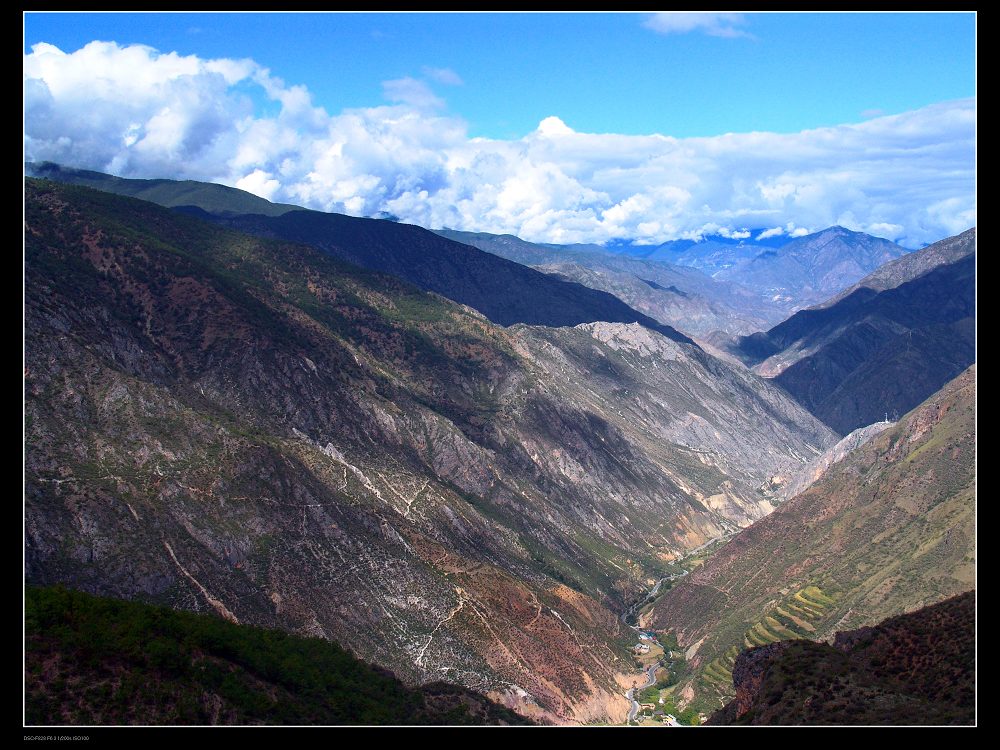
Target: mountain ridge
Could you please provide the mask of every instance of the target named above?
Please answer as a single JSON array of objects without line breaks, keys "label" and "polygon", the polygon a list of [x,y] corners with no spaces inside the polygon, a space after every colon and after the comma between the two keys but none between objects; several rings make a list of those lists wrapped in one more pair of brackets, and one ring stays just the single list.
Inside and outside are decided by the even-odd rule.
[{"label": "mountain ridge", "polygon": [[154,202],[241,231],[308,244],[351,263],[371,270],[394,275],[420,287],[474,308],[501,325],[520,323],[561,326],[604,320],[611,322],[640,323],[678,341],[694,344],[693,340],[677,330],[635,310],[611,294],[552,277],[445,238],[414,225],[328,213],[272,203],[243,191],[211,183],[180,182],[169,180],[132,180],[45,163],[28,167],[46,179],[98,189]]}]

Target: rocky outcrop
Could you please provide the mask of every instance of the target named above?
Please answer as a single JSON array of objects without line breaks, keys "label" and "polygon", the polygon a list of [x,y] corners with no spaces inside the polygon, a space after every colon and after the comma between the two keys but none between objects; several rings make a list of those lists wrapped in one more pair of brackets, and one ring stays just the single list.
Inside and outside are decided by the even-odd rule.
[{"label": "rocky outcrop", "polygon": [[780,494],[786,500],[790,499],[803,492],[820,479],[833,465],[842,460],[853,451],[859,448],[875,436],[892,426],[892,421],[881,421],[855,430],[846,436],[833,446],[812,460],[788,480],[780,485]]},{"label": "rocky outcrop", "polygon": [[736,660],[732,672],[732,678],[735,695],[730,702],[711,717],[710,724],[731,724],[744,717],[761,701],[766,676],[775,661],[793,644],[790,640],[742,651]]}]

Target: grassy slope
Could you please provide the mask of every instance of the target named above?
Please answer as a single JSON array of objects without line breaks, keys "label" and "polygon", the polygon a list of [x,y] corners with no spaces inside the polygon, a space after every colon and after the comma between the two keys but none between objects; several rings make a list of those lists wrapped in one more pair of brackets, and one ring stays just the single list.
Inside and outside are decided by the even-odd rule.
[{"label": "grassy slope", "polygon": [[29,171],[33,176],[91,188],[148,201],[167,207],[196,206],[210,213],[221,214],[261,214],[269,216],[278,216],[291,210],[301,210],[300,206],[273,203],[245,191],[217,184],[187,180],[181,181],[162,179],[126,179],[99,172],[74,169],[47,162],[29,165]]}]

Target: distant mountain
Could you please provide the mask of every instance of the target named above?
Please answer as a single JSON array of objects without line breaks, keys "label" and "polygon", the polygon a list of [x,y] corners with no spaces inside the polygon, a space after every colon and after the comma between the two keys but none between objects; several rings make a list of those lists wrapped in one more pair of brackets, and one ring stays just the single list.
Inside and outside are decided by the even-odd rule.
[{"label": "distant mountain", "polygon": [[528,720],[471,690],[441,682],[414,688],[405,686],[391,673],[362,662],[332,641],[231,623],[221,618],[91,595],[58,587],[44,588],[29,586],[25,593],[25,725],[494,725],[531,724]]},{"label": "distant mountain", "polygon": [[817,483],[738,535],[660,599],[641,622],[674,634],[687,653],[690,670],[678,692],[700,710],[716,707],[733,696],[734,661],[741,650],[790,638],[824,639],[843,628],[866,626],[971,589],[975,583],[976,392],[973,366],[917,408],[829,468]]},{"label": "distant mountain", "polygon": [[821,308],[830,307],[862,288],[877,291],[885,291],[917,278],[937,267],[957,262],[974,251],[977,231],[973,228],[958,235],[944,239],[916,252],[909,253],[883,265],[859,281],[828,300],[815,307]]},{"label": "distant mountain", "polygon": [[169,208],[195,206],[213,214],[227,215],[256,213],[271,216],[277,216],[293,210],[303,210],[300,206],[274,203],[242,190],[213,183],[186,180],[182,181],[163,179],[136,179],[122,178],[99,172],[70,168],[50,162],[25,163],[25,172],[30,176],[83,186],[149,201]]},{"label": "distant mountain", "polygon": [[783,309],[759,299],[758,295],[733,283],[714,280],[695,268],[641,259],[596,246],[567,245],[559,246],[527,242],[512,235],[498,235],[438,229],[438,234],[503,257],[615,295],[635,309],[692,336],[700,336],[719,330],[732,334],[749,333],[774,324],[787,317]]},{"label": "distant mountain", "polygon": [[795,239],[777,249],[765,250],[754,257],[715,274],[717,278],[734,281],[757,291],[766,298],[786,306],[789,311],[822,302],[865,276],[884,264],[907,253],[906,249],[887,240],[835,226],[822,231]]},{"label": "distant mountain", "polygon": [[694,267],[719,280],[734,282],[754,291],[766,302],[779,307],[787,313],[822,302],[891,260],[905,255],[908,250],[886,240],[837,226],[792,240],[785,236],[768,238],[762,241],[749,239],[739,241],[721,237],[707,238],[699,242],[675,241],[661,246],[645,258]]},{"label": "distant mountain", "polygon": [[187,213],[244,232],[311,245],[335,257],[370,270],[387,273],[476,309],[501,326],[517,323],[556,326],[570,326],[593,321],[640,323],[678,341],[694,343],[688,336],[633,309],[613,295],[554,278],[441,237],[425,229],[388,220],[358,218],[274,204],[242,191],[214,184],[165,180],[128,180],[98,173],[73,170],[46,163],[30,167],[40,177],[143,199],[165,206],[184,209]]},{"label": "distant mountain", "polygon": [[976,619],[975,592],[970,592],[860,630],[837,633],[833,645],[808,641],[785,641],[744,651],[737,659],[733,670],[736,698],[710,718],[709,725],[970,725],[976,723]]},{"label": "distant mountain", "polygon": [[870,287],[864,282],[836,302],[800,312],[766,332],[741,338],[728,349],[761,374],[773,378],[809,410],[841,434],[910,409],[975,361],[975,229],[900,259],[890,269],[877,272]]},{"label": "distant mountain", "polygon": [[788,474],[836,441],[834,435],[772,383],[641,325],[597,322],[571,327],[499,326],[472,310],[395,278],[352,266],[313,247],[236,232],[151,203],[52,181],[28,179],[25,186],[25,579],[38,586],[59,583],[94,593],[207,612],[238,622],[332,639],[412,685],[448,678],[541,721],[623,721],[628,710],[619,679],[631,670],[621,609],[686,551],[747,525],[774,508],[768,478]]},{"label": "distant mountain", "polygon": [[[608,243],[607,247],[611,252],[625,253],[646,259],[696,266],[702,268],[701,263],[705,261],[716,251],[724,247],[738,254],[745,249],[752,255],[768,249],[778,248],[795,239],[786,233],[761,237],[767,230],[763,228],[742,230],[736,237],[717,234],[708,234],[696,239],[682,239],[670,240],[658,245],[638,245],[629,241],[615,241]],[[682,257],[683,261],[675,260]]]},{"label": "distant mountain", "polygon": [[698,242],[686,241],[677,241],[663,245],[645,257],[646,260],[663,262],[696,268],[717,279],[721,272],[740,267],[759,255],[774,251],[770,247],[749,242],[728,242],[719,238],[702,240]]}]

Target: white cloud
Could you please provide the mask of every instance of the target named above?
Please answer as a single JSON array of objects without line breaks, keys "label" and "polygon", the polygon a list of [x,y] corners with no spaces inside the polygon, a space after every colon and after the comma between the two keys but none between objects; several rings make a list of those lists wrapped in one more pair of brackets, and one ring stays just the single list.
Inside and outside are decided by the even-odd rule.
[{"label": "white cloud", "polygon": [[757,235],[756,240],[758,241],[787,234],[790,237],[794,238],[804,236],[827,226],[826,224],[814,230],[806,227],[797,227],[794,222],[790,221],[783,226],[777,226],[766,230]]},{"label": "white cloud", "polygon": [[[649,243],[726,231],[740,237],[747,227],[773,227],[757,236],[798,235],[838,223],[860,230],[896,234],[895,240],[913,247],[974,225],[975,100],[961,100],[853,124],[786,134],[761,132],[681,139],[659,134],[639,136],[577,132],[553,114],[526,136],[512,141],[470,137],[462,119],[444,114],[444,103],[422,79],[402,78],[383,84],[389,104],[331,114],[314,104],[307,88],[287,85],[251,60],[211,60],[160,53],[148,47],[95,42],[69,55],[49,45],[36,45],[24,59],[25,155],[28,160],[46,160],[133,177],[167,177],[215,181],[240,187],[273,200],[361,215],[387,211],[418,225],[516,234],[533,241],[602,242],[620,238]],[[261,115],[250,97],[254,90],[275,103],[274,113]]]},{"label": "white cloud", "polygon": [[757,241],[767,239],[771,237],[780,236],[785,233],[783,228],[779,226],[780,227],[774,227],[761,232],[756,238]]},{"label": "white cloud", "polygon": [[423,66],[422,71],[427,77],[441,84],[456,86],[463,85],[464,83],[460,76],[453,70],[449,68],[438,68],[427,66]]},{"label": "white cloud", "polygon": [[271,199],[281,186],[279,181],[270,177],[263,170],[257,169],[250,174],[242,178],[236,182],[235,187],[267,199]]},{"label": "white cloud", "polygon": [[439,108],[444,106],[444,101],[434,94],[426,82],[409,77],[399,79],[384,81],[382,85],[385,97],[390,101],[419,108]]},{"label": "white cloud", "polygon": [[895,240],[898,237],[903,234],[903,229],[902,225],[883,222],[874,222],[865,226],[864,231],[869,234],[891,240]]},{"label": "white cloud", "polygon": [[712,36],[731,38],[752,36],[748,33],[736,27],[746,24],[746,19],[742,14],[722,12],[690,12],[669,11],[652,14],[645,19],[643,26],[661,34],[682,34],[699,31]]}]

